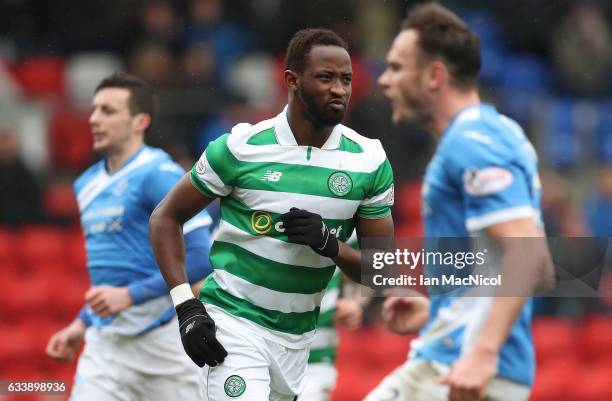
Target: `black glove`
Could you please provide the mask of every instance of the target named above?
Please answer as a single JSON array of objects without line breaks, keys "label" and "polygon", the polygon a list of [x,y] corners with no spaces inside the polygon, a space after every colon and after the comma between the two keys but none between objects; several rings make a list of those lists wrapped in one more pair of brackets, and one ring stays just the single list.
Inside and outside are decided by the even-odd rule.
[{"label": "black glove", "polygon": [[281,215],[283,226],[290,242],[306,245],[308,245],[317,253],[323,256],[330,257],[335,257],[339,251],[338,239],[334,235],[330,233],[321,216],[317,214],[306,211],[308,210],[299,209],[294,207],[287,213]]},{"label": "black glove", "polygon": [[179,329],[182,343],[187,355],[201,368],[205,364],[212,366],[222,363],[228,353],[216,338],[216,331],[214,322],[207,312],[202,302],[196,299],[190,299],[176,306],[176,310],[179,322]]}]

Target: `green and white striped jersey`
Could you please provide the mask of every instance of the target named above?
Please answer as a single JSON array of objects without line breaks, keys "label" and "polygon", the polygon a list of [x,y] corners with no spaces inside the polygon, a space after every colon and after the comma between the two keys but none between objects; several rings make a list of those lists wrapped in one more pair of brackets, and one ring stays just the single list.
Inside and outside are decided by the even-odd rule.
[{"label": "green and white striped jersey", "polygon": [[320,313],[316,329],[316,333],[311,344],[308,363],[317,363],[324,362],[333,364],[335,362],[338,343],[338,336],[334,324],[334,319],[342,282],[342,274],[339,268],[337,268],[326,289],[324,296],[321,302]]},{"label": "green and white striped jersey", "polygon": [[294,206],[321,215],[330,231],[343,241],[350,237],[354,227],[353,216],[377,219],[390,215],[390,207],[393,203],[393,174],[380,141],[366,138],[339,123],[321,148],[298,145],[288,124],[286,109],[276,117],[253,125],[239,124],[232,131],[211,142],[191,171],[192,184],[205,195],[221,198],[221,220],[217,237],[209,254],[214,272],[206,280],[201,290],[200,300],[215,305],[231,314],[252,322],[255,330],[263,336],[289,347],[298,348],[305,347],[311,341],[320,311],[320,304],[325,289],[335,270],[334,261],[317,254],[308,246],[288,242],[280,216]]}]

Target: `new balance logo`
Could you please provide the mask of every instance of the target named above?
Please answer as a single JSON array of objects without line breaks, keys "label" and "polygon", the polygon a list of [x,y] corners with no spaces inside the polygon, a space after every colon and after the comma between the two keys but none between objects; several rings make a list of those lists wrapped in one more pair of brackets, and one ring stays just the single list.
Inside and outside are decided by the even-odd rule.
[{"label": "new balance logo", "polygon": [[279,181],[281,176],[282,176],[282,172],[268,170],[261,178],[261,180],[272,182],[277,182]]}]

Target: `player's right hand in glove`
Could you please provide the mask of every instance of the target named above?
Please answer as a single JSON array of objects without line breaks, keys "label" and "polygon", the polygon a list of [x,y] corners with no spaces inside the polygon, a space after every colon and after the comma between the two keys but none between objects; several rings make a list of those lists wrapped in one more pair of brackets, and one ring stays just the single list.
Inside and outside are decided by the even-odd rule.
[{"label": "player's right hand in glove", "polygon": [[222,363],[228,353],[216,338],[216,330],[214,321],[208,314],[204,306],[201,301],[192,298],[185,301],[176,306],[176,310],[179,322],[179,327],[182,344],[187,354],[200,368],[206,364],[212,367]]}]

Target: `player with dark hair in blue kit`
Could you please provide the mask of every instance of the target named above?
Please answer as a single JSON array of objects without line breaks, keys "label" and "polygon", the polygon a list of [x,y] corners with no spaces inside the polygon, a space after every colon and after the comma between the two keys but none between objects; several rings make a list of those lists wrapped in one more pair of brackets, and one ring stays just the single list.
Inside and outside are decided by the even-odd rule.
[{"label": "player with dark hair in blue kit", "polygon": [[[144,145],[144,137],[155,117],[156,99],[152,88],[142,80],[126,74],[116,74],[103,80],[96,89],[90,120],[94,150],[104,158],[84,172],[74,183],[86,243],[87,265],[92,286],[85,295],[86,305],[72,323],[52,336],[47,347],[47,353],[57,360],[70,361],[85,339],[86,346],[79,360],[71,401],[114,401],[141,399],[165,401],[170,400],[199,400],[203,398],[197,366],[186,355],[181,344],[175,311],[166,285],[158,269],[148,237],[149,217],[156,206],[185,173],[164,151]],[[190,283],[196,282],[211,272],[208,255],[211,242],[209,228],[211,220],[206,211],[202,211],[183,226],[184,244],[187,251],[186,266]]]},{"label": "player with dark hair in blue kit", "polygon": [[[387,56],[387,68],[378,80],[392,104],[394,124],[414,122],[437,136],[439,140],[436,152],[427,168],[422,190],[422,212],[426,238],[461,238],[488,239],[500,249],[499,266],[503,272],[516,270],[527,264],[524,245],[530,246],[529,261],[532,271],[544,273],[550,266],[550,255],[545,244],[540,212],[541,186],[538,178],[536,154],[520,125],[499,113],[493,105],[481,103],[477,86],[477,77],[480,66],[479,38],[460,18],[439,4],[431,2],[418,5],[410,11]],[[389,329],[397,333],[406,334],[420,331],[407,362],[392,373],[366,397],[366,401],[443,401],[500,400],[527,401],[533,381],[535,360],[530,328],[531,302],[526,293],[510,293],[511,297],[472,297],[446,293],[437,288],[430,288],[431,297],[396,297],[387,299],[383,307],[383,317]],[[510,237],[536,237],[527,241],[509,240]]]}]

